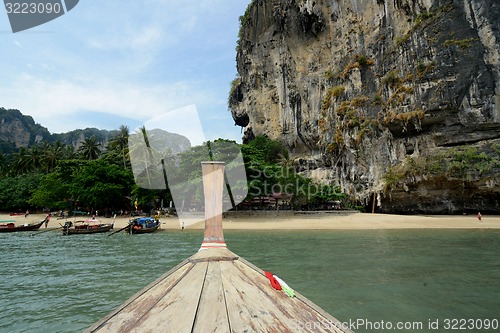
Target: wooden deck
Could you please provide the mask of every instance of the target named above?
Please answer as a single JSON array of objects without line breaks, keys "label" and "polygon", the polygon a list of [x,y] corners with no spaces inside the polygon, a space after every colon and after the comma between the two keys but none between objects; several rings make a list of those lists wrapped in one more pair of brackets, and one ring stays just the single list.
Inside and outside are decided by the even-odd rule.
[{"label": "wooden deck", "polygon": [[260,269],[228,250],[228,249],[205,249],[187,259],[132,297],[116,310],[90,328],[85,332],[303,332],[351,332],[336,327],[337,320],[325,312],[303,296],[296,292],[296,297],[291,298],[282,291],[274,290],[269,281]]}]

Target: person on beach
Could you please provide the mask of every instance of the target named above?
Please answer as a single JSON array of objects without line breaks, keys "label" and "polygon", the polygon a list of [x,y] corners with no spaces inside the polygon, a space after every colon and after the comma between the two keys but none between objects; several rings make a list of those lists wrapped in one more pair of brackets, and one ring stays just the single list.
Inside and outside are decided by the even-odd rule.
[{"label": "person on beach", "polygon": [[478,211],[477,218],[480,222],[481,220],[481,213],[479,212]]},{"label": "person on beach", "polygon": [[46,229],[50,220],[51,215],[52,214],[48,213],[45,219],[45,227]]},{"label": "person on beach", "polygon": [[29,215],[29,210],[26,210],[25,217],[26,219]]}]

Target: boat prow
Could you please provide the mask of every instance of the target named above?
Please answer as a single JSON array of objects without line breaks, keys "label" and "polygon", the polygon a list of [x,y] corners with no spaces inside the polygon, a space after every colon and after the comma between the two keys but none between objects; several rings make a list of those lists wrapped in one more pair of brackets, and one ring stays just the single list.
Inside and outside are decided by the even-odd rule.
[{"label": "boat prow", "polygon": [[99,220],[91,219],[93,220],[89,220],[77,221],[74,223],[69,221],[65,223],[62,229],[63,235],[86,234],[102,233],[107,232],[113,229],[114,223],[103,223]]},{"label": "boat prow", "polygon": [[7,220],[3,221],[0,221],[0,232],[9,232],[30,231],[34,231],[38,230],[45,221],[45,220],[35,223],[28,223],[21,225],[16,226],[14,222],[16,222],[13,220]]},{"label": "boat prow", "polygon": [[161,221],[151,217],[139,217],[141,218],[136,218],[129,221],[129,225],[126,229],[127,233],[132,234],[137,234],[152,233],[157,231],[160,229]]}]

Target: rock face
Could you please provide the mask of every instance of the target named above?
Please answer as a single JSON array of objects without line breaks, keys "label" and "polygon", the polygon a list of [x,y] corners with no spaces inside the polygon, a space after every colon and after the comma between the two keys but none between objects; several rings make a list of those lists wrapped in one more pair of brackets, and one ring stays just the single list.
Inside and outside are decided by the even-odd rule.
[{"label": "rock face", "polygon": [[[0,107],[0,154],[4,154],[16,152],[20,148],[28,148],[38,144],[59,142],[63,144],[72,146],[77,150],[87,138],[94,137],[101,145],[101,149],[105,149],[109,140],[119,133],[117,130],[102,130],[95,128],[76,129],[65,133],[52,134],[43,126],[35,122],[31,116],[23,115],[19,110],[11,109],[7,109]],[[164,151],[167,147],[172,153],[177,153],[187,150],[191,145],[189,139],[181,135],[175,133],[171,133],[161,129],[148,129],[148,133],[152,147],[160,151]]]},{"label": "rock face", "polygon": [[19,110],[8,110],[0,107],[0,148],[2,153],[14,151],[18,148],[23,147],[27,147],[34,144],[39,143],[47,139],[50,135],[49,131],[45,128],[38,124],[36,124],[32,117],[23,115]]},{"label": "rock face", "polygon": [[78,129],[66,133],[56,134],[52,134],[43,126],[35,122],[31,116],[23,115],[19,110],[13,109],[7,109],[0,107],[0,153],[11,153],[17,151],[20,147],[27,148],[45,142],[52,143],[58,141],[64,144],[71,145],[78,148],[85,139],[94,136],[98,142],[104,143],[112,137],[117,131],[100,130],[95,128]]},{"label": "rock face", "polygon": [[253,0],[242,18],[237,54],[238,76],[233,83],[229,98],[229,105],[236,124],[245,127],[244,142],[258,134],[283,141],[294,157],[298,168],[321,181],[336,183],[353,198],[371,208],[374,200],[379,211],[411,213],[455,213],[469,210],[500,211],[500,4],[494,0]]}]

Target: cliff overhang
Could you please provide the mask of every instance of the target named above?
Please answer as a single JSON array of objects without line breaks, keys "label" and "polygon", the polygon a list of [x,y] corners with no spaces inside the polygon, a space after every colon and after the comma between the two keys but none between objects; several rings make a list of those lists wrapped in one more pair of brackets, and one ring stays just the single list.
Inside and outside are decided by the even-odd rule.
[{"label": "cliff overhang", "polygon": [[[500,179],[499,151],[495,148],[500,142],[500,4],[494,0],[375,0],[371,1],[289,0],[253,0],[242,18],[237,53],[238,78],[233,84],[229,99],[230,108],[236,123],[245,128],[244,143],[256,135],[264,135],[284,142],[298,163],[305,160],[317,170],[301,170],[308,175],[322,174],[318,181],[336,183],[355,200],[370,206],[375,199],[377,209],[386,212],[413,213],[455,213],[464,210],[483,210],[500,213],[498,190]],[[431,163],[436,155],[454,163],[453,148],[457,153],[474,150],[477,156],[489,156],[487,170],[471,166],[458,176],[454,171],[414,170],[399,177],[396,182],[388,184],[392,171],[405,169],[410,161]]]}]

